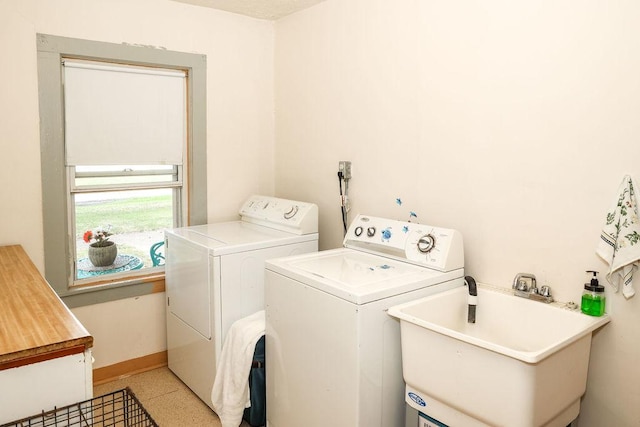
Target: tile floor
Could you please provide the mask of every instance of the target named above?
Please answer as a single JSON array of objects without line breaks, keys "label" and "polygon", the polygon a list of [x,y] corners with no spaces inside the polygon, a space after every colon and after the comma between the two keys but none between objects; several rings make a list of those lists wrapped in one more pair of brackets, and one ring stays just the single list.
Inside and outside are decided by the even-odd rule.
[{"label": "tile floor", "polygon": [[[147,411],[160,427],[195,427],[206,426],[221,427],[218,416],[166,367],[157,369],[126,377],[94,387],[94,396],[100,396],[125,387],[129,387]],[[244,420],[240,427],[251,427]]]}]

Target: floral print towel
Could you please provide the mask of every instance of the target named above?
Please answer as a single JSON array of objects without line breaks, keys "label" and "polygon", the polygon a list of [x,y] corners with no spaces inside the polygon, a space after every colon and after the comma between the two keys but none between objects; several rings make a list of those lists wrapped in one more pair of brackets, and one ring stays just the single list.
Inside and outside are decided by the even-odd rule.
[{"label": "floral print towel", "polygon": [[607,213],[606,222],[604,226],[595,252],[610,266],[606,277],[616,293],[622,283],[622,294],[628,299],[636,293],[632,286],[633,274],[640,262],[640,224],[633,182],[630,176],[626,174],[620,186],[615,206]]}]

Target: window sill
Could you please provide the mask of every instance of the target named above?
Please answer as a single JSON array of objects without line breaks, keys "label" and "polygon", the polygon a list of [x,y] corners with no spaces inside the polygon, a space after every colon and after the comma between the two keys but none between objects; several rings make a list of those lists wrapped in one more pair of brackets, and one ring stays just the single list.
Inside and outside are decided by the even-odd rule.
[{"label": "window sill", "polygon": [[64,303],[70,308],[89,305],[123,299],[164,292],[165,290],[165,274],[163,272],[144,275],[126,276],[121,276],[111,279],[106,279],[78,285],[70,287],[66,293],[60,296]]}]

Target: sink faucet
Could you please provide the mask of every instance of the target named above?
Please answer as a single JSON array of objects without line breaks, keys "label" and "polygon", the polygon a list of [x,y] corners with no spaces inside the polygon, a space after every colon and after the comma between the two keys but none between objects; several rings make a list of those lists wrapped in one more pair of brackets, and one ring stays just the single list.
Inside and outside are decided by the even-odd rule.
[{"label": "sink faucet", "polygon": [[[549,286],[542,286],[539,291],[536,284],[536,279],[535,275],[528,273],[518,273],[514,279],[512,287],[516,296],[522,297],[547,303],[553,302],[553,299],[551,295],[551,291]],[[528,286],[527,281],[531,281],[531,287]]]},{"label": "sink faucet", "polygon": [[[528,273],[518,273],[515,277],[513,283],[512,288],[516,290],[525,292],[530,291],[533,293],[537,293],[536,279],[535,275]],[[531,288],[529,288],[525,279],[529,279],[532,283]]]},{"label": "sink faucet", "polygon": [[475,323],[476,319],[477,294],[477,286],[476,282],[474,278],[470,276],[465,276],[464,281],[468,288],[469,293],[468,304],[468,323]]}]

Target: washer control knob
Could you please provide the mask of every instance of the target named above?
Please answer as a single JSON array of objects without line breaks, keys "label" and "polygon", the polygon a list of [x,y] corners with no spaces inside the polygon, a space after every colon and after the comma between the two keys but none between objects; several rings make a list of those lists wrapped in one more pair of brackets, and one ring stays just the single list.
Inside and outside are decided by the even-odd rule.
[{"label": "washer control knob", "polygon": [[435,238],[430,234],[428,234],[423,236],[418,240],[417,245],[418,251],[425,254],[429,252],[434,248],[435,244]]},{"label": "washer control knob", "polygon": [[299,208],[298,207],[297,205],[294,205],[290,207],[289,210],[284,212],[284,218],[286,219],[290,219],[294,217],[297,213]]},{"label": "washer control knob", "polygon": [[362,235],[363,231],[363,227],[361,226],[357,226],[354,231],[355,236],[358,237]]},{"label": "washer control knob", "polygon": [[376,228],[372,226],[367,228],[367,235],[368,237],[372,237],[374,236],[376,232]]}]

